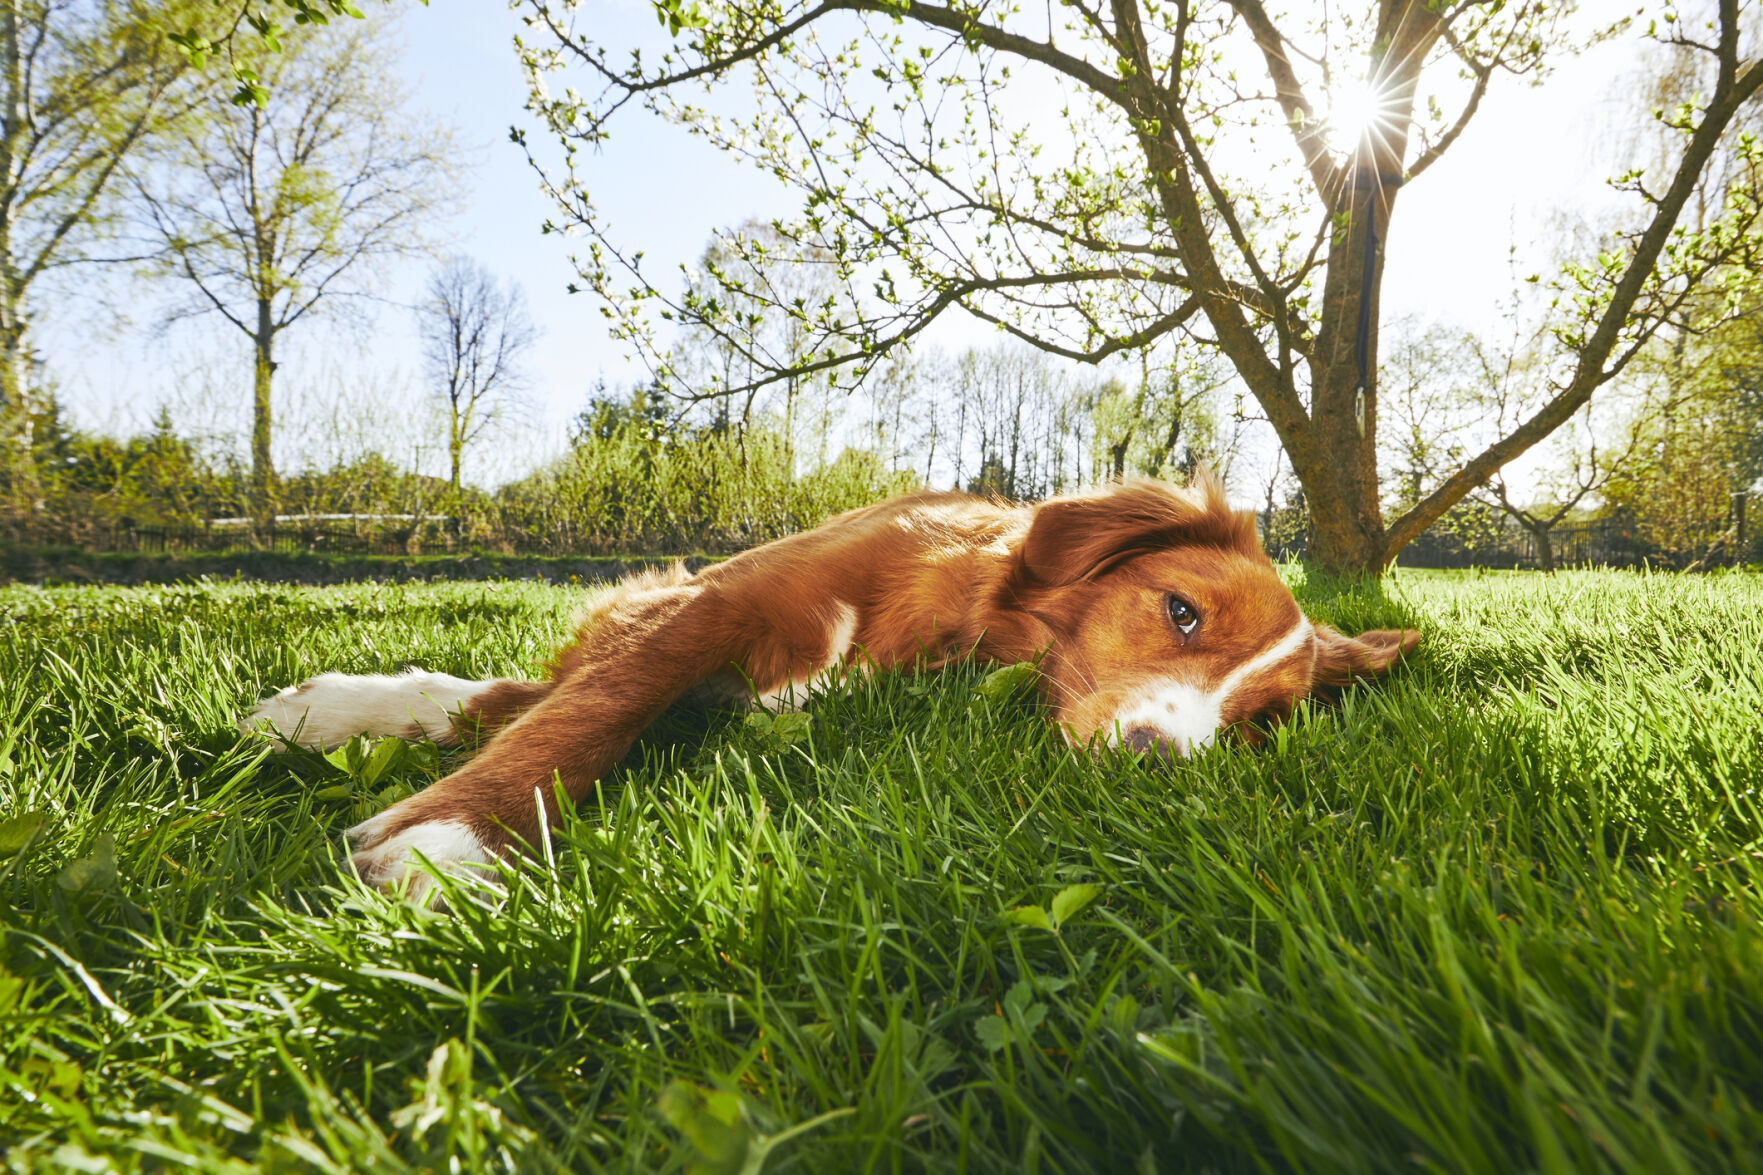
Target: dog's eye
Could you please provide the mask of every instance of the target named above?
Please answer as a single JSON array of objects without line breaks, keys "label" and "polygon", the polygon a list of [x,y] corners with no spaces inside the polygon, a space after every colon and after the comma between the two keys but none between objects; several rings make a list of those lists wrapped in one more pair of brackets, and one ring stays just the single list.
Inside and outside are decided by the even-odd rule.
[{"label": "dog's eye", "polygon": [[1170,621],[1184,637],[1192,634],[1199,622],[1199,615],[1189,603],[1178,596],[1172,594],[1167,597],[1166,606]]}]

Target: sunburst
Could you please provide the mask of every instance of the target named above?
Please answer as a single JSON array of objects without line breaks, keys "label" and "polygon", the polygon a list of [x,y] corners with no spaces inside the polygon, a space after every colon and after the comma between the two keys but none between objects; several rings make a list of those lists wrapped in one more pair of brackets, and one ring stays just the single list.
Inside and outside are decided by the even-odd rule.
[{"label": "sunburst", "polygon": [[1359,80],[1332,90],[1325,115],[1327,140],[1331,150],[1341,155],[1355,154],[1368,136],[1380,137],[1392,122],[1389,98],[1368,80]]}]

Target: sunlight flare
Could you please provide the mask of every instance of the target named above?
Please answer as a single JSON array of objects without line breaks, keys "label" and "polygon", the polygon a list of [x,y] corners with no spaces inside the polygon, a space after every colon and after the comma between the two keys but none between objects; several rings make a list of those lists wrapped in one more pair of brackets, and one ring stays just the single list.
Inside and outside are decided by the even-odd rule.
[{"label": "sunlight flare", "polygon": [[1379,135],[1390,121],[1387,96],[1369,80],[1360,79],[1349,83],[1333,91],[1325,114],[1328,144],[1332,150],[1343,155],[1354,153],[1368,134]]}]

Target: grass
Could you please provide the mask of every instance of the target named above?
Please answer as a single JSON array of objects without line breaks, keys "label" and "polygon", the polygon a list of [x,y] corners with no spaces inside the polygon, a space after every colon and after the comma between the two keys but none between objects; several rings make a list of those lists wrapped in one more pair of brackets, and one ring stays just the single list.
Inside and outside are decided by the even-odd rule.
[{"label": "grass", "polygon": [[1763,578],[1592,573],[1534,576],[1404,573],[1381,596],[1298,589],[1311,613],[1348,627],[1419,622],[1427,639],[1408,669],[1332,711],[1305,713],[1262,752],[1220,749],[1169,773],[1064,751],[1006,677],[885,675],[821,699],[806,725],[727,717],[669,719],[556,835],[546,859],[511,871],[501,891],[452,890],[453,913],[440,915],[363,889],[341,863],[340,829],[448,765],[402,743],[350,757],[270,753],[233,735],[233,719],[258,693],[323,668],[382,672],[406,661],[469,676],[533,670],[565,631],[573,593],[527,584],[296,588],[243,585],[0,591],[0,1082],[0,1143],[12,1168],[732,1171],[1701,1171],[1763,1167],[1763,816]]}]

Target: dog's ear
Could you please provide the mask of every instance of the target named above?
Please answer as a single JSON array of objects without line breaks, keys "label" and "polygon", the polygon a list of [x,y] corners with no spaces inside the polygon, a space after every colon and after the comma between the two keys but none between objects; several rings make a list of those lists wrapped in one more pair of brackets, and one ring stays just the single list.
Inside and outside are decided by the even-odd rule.
[{"label": "dog's ear", "polygon": [[1414,630],[1371,630],[1354,637],[1347,637],[1327,625],[1317,624],[1315,630],[1317,649],[1313,680],[1316,688],[1342,688],[1355,680],[1375,677],[1385,673],[1396,660],[1416,647],[1421,634]]},{"label": "dog's ear", "polygon": [[1186,490],[1153,480],[1136,480],[1050,500],[1037,507],[1019,553],[1023,570],[1030,580],[1045,586],[1063,586],[1097,575],[1135,555],[1188,543],[1221,546],[1259,555],[1261,550],[1252,513],[1231,511],[1220,483],[1204,473]]}]

